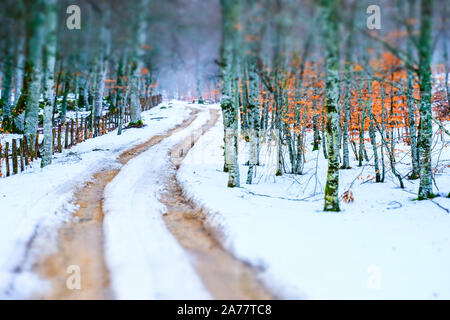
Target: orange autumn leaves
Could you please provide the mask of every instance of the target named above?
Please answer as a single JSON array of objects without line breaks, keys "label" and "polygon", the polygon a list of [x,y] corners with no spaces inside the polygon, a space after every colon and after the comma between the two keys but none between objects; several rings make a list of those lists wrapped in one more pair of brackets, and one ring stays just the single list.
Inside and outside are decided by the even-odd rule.
[{"label": "orange autumn leaves", "polygon": [[[407,72],[402,62],[395,56],[389,52],[384,52],[379,57],[370,59],[366,65],[354,64],[350,66],[351,74],[349,97],[346,97],[346,81],[341,81],[340,114],[342,127],[344,126],[345,116],[343,111],[347,103],[350,105],[349,134],[351,140],[359,142],[362,124],[364,120],[364,130],[368,130],[371,120],[368,110],[371,110],[376,123],[389,133],[401,128],[408,130],[407,79]],[[277,82],[272,78],[272,85],[280,91],[276,94],[283,97],[277,111],[275,109],[274,92],[269,92],[263,84],[260,85],[259,99],[255,99],[262,111],[265,107],[273,118],[278,110],[286,129],[292,133],[299,134],[304,128],[313,129],[313,118],[315,117],[320,131],[326,120],[324,107],[325,103],[325,88],[323,68],[323,61],[305,63],[301,85],[299,72],[302,61],[297,57],[293,57],[289,71],[283,70],[277,70]],[[414,110],[415,123],[419,123],[418,105],[420,101],[420,91],[417,77],[413,72],[413,88],[412,95]],[[436,90],[433,94],[434,102],[445,100],[444,93]],[[438,118],[449,117],[449,113],[442,112],[435,108],[434,113]],[[243,86],[248,86],[247,82],[241,82],[239,90],[242,95]],[[276,73],[266,67],[265,71],[268,75]],[[341,79],[346,76],[342,71]],[[390,135],[386,135],[388,141]],[[365,140],[369,140],[366,136]]]}]

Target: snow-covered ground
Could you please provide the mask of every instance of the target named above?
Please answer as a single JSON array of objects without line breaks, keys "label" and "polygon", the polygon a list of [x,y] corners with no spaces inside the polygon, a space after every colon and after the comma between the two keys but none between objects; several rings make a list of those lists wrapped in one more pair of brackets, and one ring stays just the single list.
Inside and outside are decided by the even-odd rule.
[{"label": "snow-covered ground", "polygon": [[26,298],[38,290],[45,290],[46,286],[30,270],[36,253],[29,250],[29,244],[33,241],[33,247],[41,247],[35,243],[41,241],[49,242],[62,222],[67,220],[75,209],[73,196],[77,189],[83,186],[85,182],[89,180],[95,172],[112,167],[117,166],[116,158],[123,151],[147,140],[154,136],[174,127],[188,117],[190,111],[187,107],[187,103],[175,102],[166,102],[148,111],[143,113],[144,128],[138,129],[126,129],[120,137],[115,131],[103,136],[88,140],[72,148],[54,156],[53,164],[43,169],[39,168],[38,163],[26,172],[8,178],[0,179],[0,207],[2,218],[0,226],[0,298]]},{"label": "snow-covered ground", "polygon": [[[227,174],[222,172],[223,164],[223,126],[220,120],[217,125],[203,136],[188,154],[178,173],[178,178],[186,194],[209,212],[207,223],[217,231],[224,246],[236,256],[262,269],[261,279],[273,293],[282,298],[379,299],[421,299],[450,299],[450,214],[443,208],[450,209],[450,199],[441,196],[431,201],[413,201],[417,194],[419,181],[404,180],[406,188],[402,190],[391,173],[387,174],[385,183],[376,183],[369,181],[375,174],[372,166],[358,168],[354,157],[351,163],[353,169],[340,171],[340,193],[347,191],[353,182],[354,203],[341,203],[342,213],[323,213],[323,190],[326,177],[327,163],[321,151],[312,152],[309,137],[304,174],[300,176],[286,175],[275,178],[273,160],[276,148],[263,145],[261,150],[263,166],[258,167],[254,185],[245,185],[247,167],[243,164],[247,161],[245,143],[242,139],[239,157],[241,178],[241,188],[227,189]],[[442,196],[450,192],[450,154],[448,137],[444,136],[444,143],[439,138],[435,139],[433,167],[439,157],[440,163],[437,168],[436,183]],[[408,156],[401,157],[402,151],[409,147],[399,145],[398,168],[404,174],[411,168]]]},{"label": "snow-covered ground", "polygon": [[[450,298],[450,213],[450,200],[442,196],[430,201],[415,201],[419,181],[404,180],[406,188],[401,190],[389,171],[385,183],[377,184],[371,181],[374,174],[372,166],[356,167],[356,160],[352,159],[353,170],[341,170],[340,193],[351,189],[355,200],[351,203],[341,202],[342,213],[323,213],[323,192],[327,163],[321,151],[312,152],[308,139],[304,174],[300,176],[286,175],[275,178],[273,161],[276,148],[263,142],[261,152],[263,166],[258,166],[253,185],[245,185],[247,155],[245,142],[241,140],[240,165],[242,188],[226,188],[227,174],[223,172],[223,127],[220,119],[216,126],[200,138],[181,165],[178,178],[187,195],[208,210],[207,223],[218,232],[223,245],[239,258],[261,268],[261,279],[272,292],[282,298],[378,299],[383,298]],[[167,102],[143,114],[145,128],[125,130],[122,136],[116,136],[116,131],[82,143],[55,156],[53,164],[41,170],[38,163],[24,173],[0,180],[0,208],[3,220],[0,226],[0,298],[29,298],[38,291],[47,289],[48,285],[31,272],[41,242],[52,242],[61,223],[68,220],[75,210],[74,193],[98,171],[118,166],[117,157],[121,152],[172,128],[188,117],[190,111],[184,102]],[[210,298],[193,268],[191,258],[179,245],[167,229],[161,217],[162,206],[157,198],[166,178],[172,174],[167,151],[208,120],[208,106],[193,123],[128,162],[105,189],[105,251],[114,297],[119,298],[179,299]],[[445,196],[450,190],[450,153],[448,136],[442,141],[437,137],[434,142],[435,190]],[[398,169],[405,174],[410,168],[409,157],[403,154],[409,147],[398,145]]]}]

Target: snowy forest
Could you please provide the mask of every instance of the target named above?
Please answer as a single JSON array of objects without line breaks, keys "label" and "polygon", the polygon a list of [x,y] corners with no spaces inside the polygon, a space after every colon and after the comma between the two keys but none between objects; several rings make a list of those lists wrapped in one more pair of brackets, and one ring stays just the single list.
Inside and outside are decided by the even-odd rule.
[{"label": "snowy forest", "polygon": [[0,299],[230,299],[234,300],[309,299],[450,299],[450,106],[449,77],[450,1],[444,0],[4,0],[0,1],[0,239]]}]

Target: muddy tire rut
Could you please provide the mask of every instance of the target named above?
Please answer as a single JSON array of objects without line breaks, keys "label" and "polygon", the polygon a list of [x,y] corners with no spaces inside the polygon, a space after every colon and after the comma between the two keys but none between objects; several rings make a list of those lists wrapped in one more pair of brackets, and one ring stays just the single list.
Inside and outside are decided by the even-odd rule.
[{"label": "muddy tire rut", "polygon": [[205,286],[214,299],[238,299],[242,300],[251,299],[255,300],[274,299],[273,295],[268,292],[257,278],[258,270],[237,259],[222,247],[217,240],[217,235],[211,233],[210,229],[205,226],[205,213],[202,209],[197,207],[185,197],[182,189],[176,179],[176,172],[185,156],[200,136],[214,125],[219,117],[219,111],[210,109],[211,116],[209,121],[203,125],[201,132],[195,133],[173,148],[170,153],[171,162],[175,169],[173,174],[166,183],[165,191],[161,196],[160,201],[165,204],[167,211],[162,216],[169,229],[183,247],[194,256],[194,266]]}]

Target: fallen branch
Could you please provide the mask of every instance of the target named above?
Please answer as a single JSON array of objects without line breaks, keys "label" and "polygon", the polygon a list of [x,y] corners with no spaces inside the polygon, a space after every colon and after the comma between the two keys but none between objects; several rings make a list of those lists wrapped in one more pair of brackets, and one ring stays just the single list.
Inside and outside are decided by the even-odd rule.
[{"label": "fallen branch", "polygon": [[254,193],[254,192],[247,190],[243,190],[247,193],[254,196],[258,196],[270,198],[285,200],[292,201],[296,201],[300,202],[302,201],[306,201],[311,198],[319,194],[314,194],[304,198],[299,199],[297,198],[290,198],[282,197],[272,196],[265,194]]}]

